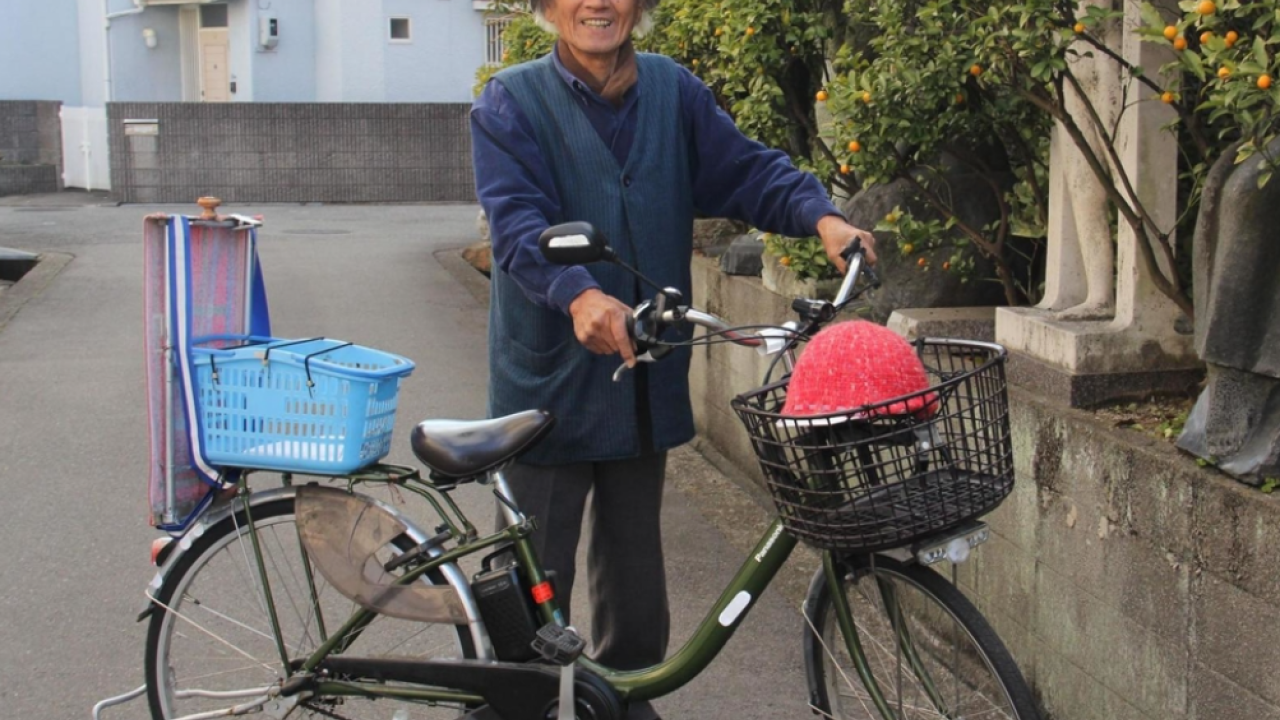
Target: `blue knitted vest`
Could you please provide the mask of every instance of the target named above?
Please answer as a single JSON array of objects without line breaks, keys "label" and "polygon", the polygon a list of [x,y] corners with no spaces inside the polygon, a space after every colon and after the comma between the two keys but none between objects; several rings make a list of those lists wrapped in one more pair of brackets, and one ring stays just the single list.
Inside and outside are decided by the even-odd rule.
[{"label": "blue knitted vest", "polygon": [[[531,123],[542,157],[550,167],[562,205],[562,216],[549,219],[552,224],[581,220],[594,224],[624,261],[661,284],[678,288],[690,302],[691,233],[693,216],[687,146],[680,115],[677,68],[668,57],[637,53],[638,93],[636,137],[625,165],[620,166],[578,105],[580,101],[557,72],[550,56],[501,71],[494,79],[502,83]],[[634,373],[625,373],[620,383],[610,381],[620,357],[593,355],[576,341],[571,318],[558,310],[541,307],[530,301],[508,275],[495,266],[491,283],[489,412],[494,417],[530,408],[548,409],[559,419],[552,433],[521,461],[544,465],[633,457],[641,452]],[[689,349],[683,348],[649,367],[648,394],[653,422],[652,435],[654,449],[665,450],[690,440],[694,433],[688,386]],[[639,288],[636,279],[620,267],[601,263],[586,266],[605,292],[631,305],[652,295],[652,290]]]}]

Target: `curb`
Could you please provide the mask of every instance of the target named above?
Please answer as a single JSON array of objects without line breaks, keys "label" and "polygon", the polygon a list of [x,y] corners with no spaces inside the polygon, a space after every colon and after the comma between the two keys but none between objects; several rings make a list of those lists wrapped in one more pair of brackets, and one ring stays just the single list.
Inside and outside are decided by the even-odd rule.
[{"label": "curb", "polygon": [[74,259],[74,255],[58,252],[39,253],[39,262],[14,284],[8,287],[0,297],[0,331],[4,330],[8,323],[26,303],[40,294],[65,267]]}]

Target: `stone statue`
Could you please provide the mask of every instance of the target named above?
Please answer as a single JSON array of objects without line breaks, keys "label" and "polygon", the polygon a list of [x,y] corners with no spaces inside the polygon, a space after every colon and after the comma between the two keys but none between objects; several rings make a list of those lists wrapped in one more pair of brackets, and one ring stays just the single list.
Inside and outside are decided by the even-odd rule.
[{"label": "stone statue", "polygon": [[[1260,161],[1255,157],[1236,165],[1234,146],[1222,154],[1211,170],[1205,185],[1195,232],[1193,261],[1196,315],[1196,350],[1208,367],[1207,381],[1177,446],[1211,460],[1226,473],[1255,484],[1266,478],[1280,477],[1280,241],[1275,233],[1280,224],[1280,180],[1274,179],[1259,190]],[[1267,147],[1269,157],[1280,153],[1280,140]]]}]

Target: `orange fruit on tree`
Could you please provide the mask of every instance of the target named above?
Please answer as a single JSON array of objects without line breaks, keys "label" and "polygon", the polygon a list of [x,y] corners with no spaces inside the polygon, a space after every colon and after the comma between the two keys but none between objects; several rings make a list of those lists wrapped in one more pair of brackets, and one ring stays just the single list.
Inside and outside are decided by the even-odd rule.
[{"label": "orange fruit on tree", "polygon": [[1164,37],[1169,40],[1173,40],[1178,34],[1177,28],[1173,25],[1169,25],[1164,28],[1163,33]]},{"label": "orange fruit on tree", "polygon": [[914,248],[913,244],[909,243],[905,243],[901,248],[904,254],[910,254],[913,252]]},{"label": "orange fruit on tree", "polygon": [[696,68],[699,64],[699,60],[696,58],[691,61],[691,65]]},{"label": "orange fruit on tree", "polygon": [[942,265],[942,269],[945,270],[949,270],[951,266],[951,265],[950,261],[944,261]]},{"label": "orange fruit on tree", "polygon": [[1073,29],[1076,34],[1082,34],[1085,32],[1086,28],[1083,23],[1078,22],[1074,25]]},{"label": "orange fruit on tree", "polygon": [[1230,48],[1238,41],[1239,37],[1238,33],[1233,30],[1227,32],[1224,39],[1227,47]]},{"label": "orange fruit on tree", "polygon": [[1213,37],[1213,33],[1210,31],[1204,31],[1200,36],[1200,45],[1207,45],[1212,37]]},{"label": "orange fruit on tree", "polygon": [[1225,66],[1218,68],[1217,75],[1219,78],[1225,80],[1231,75],[1231,71],[1228,67]]},{"label": "orange fruit on tree", "polygon": [[861,99],[864,104],[868,104],[871,102],[872,96],[869,91],[864,91],[861,96]]},{"label": "orange fruit on tree", "polygon": [[1179,35],[1174,39],[1173,44],[1174,48],[1178,51],[1184,51],[1187,47],[1187,42],[1184,36]]},{"label": "orange fruit on tree", "polygon": [[828,98],[828,93],[824,90],[820,90],[816,93],[815,97],[818,102],[826,102]]},{"label": "orange fruit on tree", "polygon": [[923,256],[918,259],[917,265],[923,269],[927,264],[927,259]]},{"label": "orange fruit on tree", "polygon": [[1175,96],[1172,92],[1166,91],[1161,95],[1161,99],[1163,103],[1168,104],[1172,104],[1175,100]]},{"label": "orange fruit on tree", "polygon": [[792,263],[792,259],[788,256],[783,256],[779,258],[779,263],[785,267],[789,267]]},{"label": "orange fruit on tree", "polygon": [[1256,82],[1258,89],[1266,90],[1270,88],[1272,84],[1272,78],[1267,74],[1261,74],[1258,78]]},{"label": "orange fruit on tree", "polygon": [[965,100],[963,93],[957,93],[955,96],[955,104],[963,104]]},{"label": "orange fruit on tree", "polygon": [[842,164],[839,169],[840,174],[847,175],[851,172],[849,164]]},{"label": "orange fruit on tree", "polygon": [[[898,222],[898,218],[897,213],[891,212],[885,215],[884,220],[888,223],[892,224]],[[904,251],[909,253],[910,244],[904,246]]]},{"label": "orange fruit on tree", "polygon": [[748,26],[745,31],[746,36],[751,36],[755,34],[755,30],[753,26]]},{"label": "orange fruit on tree", "polygon": [[969,74],[972,76],[977,77],[981,75],[983,71],[983,69],[980,65],[975,63],[969,69]]},{"label": "orange fruit on tree", "polygon": [[860,144],[857,140],[853,140],[849,142],[848,147],[849,151],[855,153],[860,152],[861,148]]},{"label": "orange fruit on tree", "polygon": [[1198,13],[1205,16],[1214,14],[1216,11],[1216,4],[1211,0],[1203,0],[1195,7]]},{"label": "orange fruit on tree", "polygon": [[717,27],[714,32],[714,36],[718,37],[722,36],[723,32],[723,28],[719,27]]}]

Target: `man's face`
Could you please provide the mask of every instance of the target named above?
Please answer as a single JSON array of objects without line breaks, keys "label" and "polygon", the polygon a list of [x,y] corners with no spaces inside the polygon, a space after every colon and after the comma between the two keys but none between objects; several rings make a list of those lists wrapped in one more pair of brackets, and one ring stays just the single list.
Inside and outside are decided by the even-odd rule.
[{"label": "man's face", "polygon": [[546,19],[556,26],[560,36],[579,57],[607,57],[616,53],[618,49],[629,37],[639,15],[637,0],[551,0],[543,11]]}]

